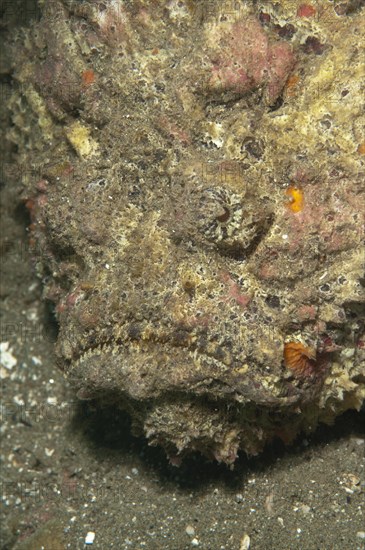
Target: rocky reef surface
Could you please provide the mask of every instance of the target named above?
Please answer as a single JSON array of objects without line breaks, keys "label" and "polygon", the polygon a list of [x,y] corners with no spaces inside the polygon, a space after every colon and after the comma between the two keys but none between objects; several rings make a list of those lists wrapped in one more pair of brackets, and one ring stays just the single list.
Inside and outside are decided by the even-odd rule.
[{"label": "rocky reef surface", "polygon": [[44,297],[53,303],[60,328],[57,346],[58,361],[80,398],[115,405],[130,412],[135,432],[144,434],[152,445],[162,445],[173,463],[178,465],[185,454],[196,450],[219,461],[233,464],[240,449],[254,455],[276,436],[289,444],[300,431],[313,431],[319,422],[331,423],[335,417],[350,408],[360,409],[365,398],[364,269],[363,237],[365,152],[364,69],[361,44],[365,41],[364,10],[359,2],[235,2],[176,0],[43,1],[41,21],[15,36],[12,44],[14,92],[9,101],[13,124],[7,138],[16,145],[17,165],[7,176],[23,183],[23,195],[31,216],[30,235],[35,269],[44,282]]}]

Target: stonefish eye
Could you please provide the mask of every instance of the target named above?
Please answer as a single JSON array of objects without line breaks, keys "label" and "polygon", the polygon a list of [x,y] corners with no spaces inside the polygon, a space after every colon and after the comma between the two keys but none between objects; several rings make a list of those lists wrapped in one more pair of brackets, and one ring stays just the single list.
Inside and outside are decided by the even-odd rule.
[{"label": "stonefish eye", "polygon": [[238,237],[242,221],[242,212],[241,199],[236,195],[221,187],[215,188],[206,188],[200,191],[196,198],[197,217],[196,215],[198,229],[207,240],[217,244],[234,237],[235,234]]},{"label": "stonefish eye", "polygon": [[190,194],[186,207],[189,212],[189,235],[193,241],[198,241],[205,247],[214,248],[222,255],[238,260],[243,260],[251,253],[266,232],[270,222],[271,216],[266,204],[261,203],[255,194],[246,188],[240,195],[223,186],[211,187],[198,188]]}]

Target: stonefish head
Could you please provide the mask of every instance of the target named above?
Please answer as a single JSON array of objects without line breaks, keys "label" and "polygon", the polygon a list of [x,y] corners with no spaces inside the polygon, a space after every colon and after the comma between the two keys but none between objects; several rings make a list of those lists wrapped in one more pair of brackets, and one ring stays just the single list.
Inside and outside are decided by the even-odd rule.
[{"label": "stonefish head", "polygon": [[[253,455],[275,436],[289,443],[300,430],[313,430],[319,421],[329,422],[347,408],[361,408],[365,393],[362,239],[364,148],[361,90],[356,81],[361,58],[345,17],[336,33],[329,32],[331,20],[307,21],[271,2],[265,2],[266,14],[249,1],[226,13],[221,2],[133,1],[78,2],[66,0],[47,3],[42,17],[24,36],[15,38],[14,93],[9,103],[14,125],[8,137],[17,145],[19,166],[28,166],[24,195],[32,217],[30,232],[39,274],[45,279],[45,297],[53,301],[60,328],[57,349],[59,361],[80,398],[114,403],[130,412],[136,432],[145,434],[151,443],[162,445],[175,464],[187,452],[197,450],[222,462],[233,463],[240,448]],[[305,46],[315,26],[324,34],[321,55]],[[283,18],[296,30],[292,33],[277,32]],[[358,25],[356,12],[351,25]],[[328,99],[341,96],[341,103]]]}]

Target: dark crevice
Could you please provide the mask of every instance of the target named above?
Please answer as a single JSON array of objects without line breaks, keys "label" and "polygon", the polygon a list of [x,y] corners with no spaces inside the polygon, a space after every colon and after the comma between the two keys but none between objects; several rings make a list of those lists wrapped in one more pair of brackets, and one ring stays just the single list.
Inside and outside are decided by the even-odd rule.
[{"label": "dark crevice", "polygon": [[24,227],[28,227],[31,223],[31,219],[29,211],[26,207],[24,202],[20,202],[15,206],[14,211],[14,218],[16,222],[20,225]]},{"label": "dark crevice", "polygon": [[268,112],[272,112],[276,111],[280,108],[281,108],[284,103],[284,100],[282,95],[280,95],[276,100],[274,104],[269,107]]},{"label": "dark crevice", "polygon": [[46,339],[54,344],[57,340],[59,332],[59,324],[56,316],[55,309],[55,304],[50,300],[46,300],[45,303],[44,313],[45,317],[44,321],[45,333]]}]

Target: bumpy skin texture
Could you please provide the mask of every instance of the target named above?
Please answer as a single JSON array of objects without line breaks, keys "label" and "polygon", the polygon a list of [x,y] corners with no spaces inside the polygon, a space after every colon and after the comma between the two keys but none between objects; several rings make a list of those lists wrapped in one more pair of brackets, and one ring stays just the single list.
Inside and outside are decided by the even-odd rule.
[{"label": "bumpy skin texture", "polygon": [[326,17],[314,17],[313,10],[298,12],[295,3],[238,4],[240,9],[223,13],[220,2],[135,1],[53,2],[45,3],[43,19],[24,37],[16,38],[14,77],[18,85],[10,103],[14,124],[8,138],[17,144],[19,165],[27,166],[25,195],[32,219],[30,230],[38,272],[45,280],[45,297],[54,302],[60,330],[57,348],[60,363],[81,399],[94,399],[125,408],[131,415],[135,431],[146,435],[151,444],[162,445],[175,465],[189,451],[197,450],[222,462],[233,463],[240,448],[255,455],[275,436],[289,443],[300,430],[313,430],[319,421],[330,422],[345,409],[361,407],[365,394],[362,239],[364,152],[360,47],[364,28],[360,7],[338,16],[325,2]]}]

